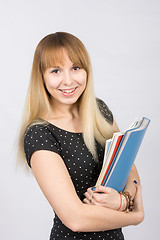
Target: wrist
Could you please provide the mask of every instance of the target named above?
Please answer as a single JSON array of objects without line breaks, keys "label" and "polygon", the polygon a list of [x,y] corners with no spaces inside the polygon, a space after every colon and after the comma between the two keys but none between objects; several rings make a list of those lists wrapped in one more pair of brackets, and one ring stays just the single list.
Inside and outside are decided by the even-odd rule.
[{"label": "wrist", "polygon": [[124,195],[120,195],[122,196],[122,206],[120,210],[122,211],[126,211],[127,207],[127,201],[125,196]]},{"label": "wrist", "polygon": [[119,194],[120,198],[119,207],[118,205],[117,211],[125,211],[127,208],[127,202],[126,198],[123,194]]},{"label": "wrist", "polygon": [[125,191],[120,191],[119,194],[123,196],[125,198],[124,203],[123,207],[124,206],[126,207],[122,210],[128,212],[132,211],[133,207],[133,199],[129,192]]}]

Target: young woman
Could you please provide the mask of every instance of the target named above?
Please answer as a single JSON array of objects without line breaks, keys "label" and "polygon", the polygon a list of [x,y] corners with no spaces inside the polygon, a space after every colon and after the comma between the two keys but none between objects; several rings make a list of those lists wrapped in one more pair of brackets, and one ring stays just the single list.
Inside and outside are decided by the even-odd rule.
[{"label": "young woman", "polygon": [[[55,213],[54,223],[49,240],[58,239],[124,239],[121,228],[125,226],[138,224],[142,221],[144,216],[141,193],[138,174],[134,165],[132,169],[125,188],[129,195],[121,194],[113,189],[100,186],[96,188],[90,188],[95,185],[102,166],[104,151],[105,140],[112,137],[113,133],[118,129],[111,112],[105,103],[101,100],[95,98],[93,87],[92,72],[90,60],[87,52],[84,46],[80,40],[71,34],[63,32],[58,32],[44,37],[37,46],[34,57],[30,83],[27,98],[23,124],[21,129],[19,150],[21,154],[23,163],[27,163],[32,170],[37,181],[42,191],[52,207]],[[132,212],[127,209],[131,202],[127,201],[130,195],[134,198],[134,208]]]}]

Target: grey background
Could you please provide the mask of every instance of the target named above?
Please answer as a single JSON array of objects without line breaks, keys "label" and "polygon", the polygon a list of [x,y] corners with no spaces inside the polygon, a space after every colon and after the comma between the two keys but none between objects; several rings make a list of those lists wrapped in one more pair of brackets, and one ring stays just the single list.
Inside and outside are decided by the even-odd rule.
[{"label": "grey background", "polygon": [[32,176],[27,176],[22,169],[15,170],[16,155],[15,153],[17,136],[24,102],[29,80],[34,50],[40,39],[51,32],[60,31],[67,31],[79,37],[84,43],[91,57],[93,68],[96,95],[105,101],[113,112],[116,122],[121,130],[126,129],[136,117],[140,118],[144,116],[150,118],[151,122],[136,160],[136,165],[140,175],[143,188],[143,193],[145,212],[145,221],[138,226],[134,226],[123,228],[127,240],[142,239],[158,239],[160,210],[159,205],[160,190],[159,185],[160,180],[159,175],[159,137],[160,129],[159,125],[160,113],[160,69],[160,1],[152,0],[131,0],[86,0],[76,1],[72,0],[46,1],[39,0],[17,1],[1,1],[0,14],[1,43],[0,48],[1,83],[0,106],[1,111],[0,136],[1,149],[0,154],[1,163],[0,174],[0,240],[21,240],[36,239],[41,240],[48,239],[52,224],[53,212],[47,201],[41,192],[36,182]]}]

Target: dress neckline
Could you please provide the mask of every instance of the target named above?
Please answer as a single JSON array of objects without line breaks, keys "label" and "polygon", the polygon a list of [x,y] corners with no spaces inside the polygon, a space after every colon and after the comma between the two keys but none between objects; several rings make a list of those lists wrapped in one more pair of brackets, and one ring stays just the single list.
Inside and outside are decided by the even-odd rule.
[{"label": "dress neckline", "polygon": [[77,134],[81,135],[84,133],[82,132],[72,132],[61,128],[55,125],[48,121],[41,118],[39,119],[45,122],[49,125],[50,125],[55,128],[59,130],[59,131],[63,131],[71,134]]}]

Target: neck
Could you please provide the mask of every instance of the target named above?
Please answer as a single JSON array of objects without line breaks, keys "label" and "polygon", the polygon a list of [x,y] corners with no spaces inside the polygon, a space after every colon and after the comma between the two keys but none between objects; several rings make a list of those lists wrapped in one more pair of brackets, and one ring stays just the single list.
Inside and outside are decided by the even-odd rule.
[{"label": "neck", "polygon": [[65,104],[55,101],[57,100],[52,100],[51,105],[51,115],[50,117],[58,118],[67,117],[74,117],[79,118],[79,110],[77,101],[75,104]]}]

